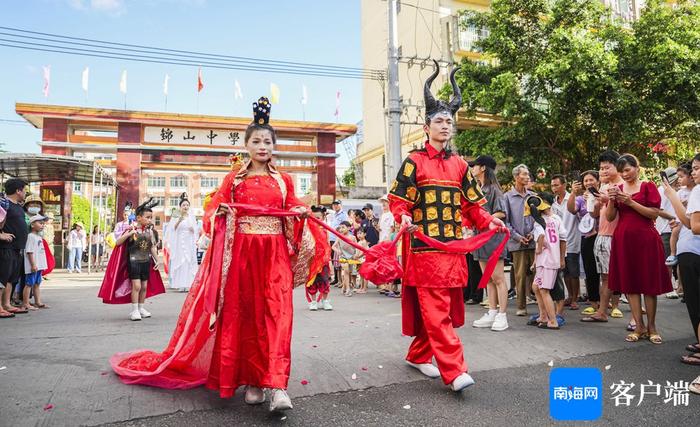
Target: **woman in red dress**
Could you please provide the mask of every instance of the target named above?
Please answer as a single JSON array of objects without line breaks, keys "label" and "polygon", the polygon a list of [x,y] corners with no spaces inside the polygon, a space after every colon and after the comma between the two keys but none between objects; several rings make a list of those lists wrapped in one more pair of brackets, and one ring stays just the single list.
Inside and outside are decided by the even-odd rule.
[{"label": "woman in red dress", "polygon": [[[624,154],[619,159],[616,166],[624,181],[623,185],[611,187],[608,191],[611,202],[607,211],[607,219],[612,222],[618,214],[620,219],[612,237],[609,279],[609,290],[626,293],[636,325],[636,329],[625,338],[629,342],[636,342],[641,338],[648,338],[653,344],[661,344],[662,340],[657,331],[655,321],[658,295],[668,293],[673,289],[665,264],[663,244],[654,226],[654,222],[659,213],[661,198],[657,188],[652,182],[640,182],[639,177],[639,163],[636,157],[630,154]],[[645,328],[641,302],[643,294],[648,322]]]},{"label": "woman in red dress", "polygon": [[274,130],[269,124],[270,103],[266,98],[261,98],[254,106],[255,119],[245,132],[245,146],[251,159],[228,175],[205,209],[204,227],[211,234],[212,242],[185,302],[169,345],[161,354],[144,350],[114,355],[109,363],[125,383],[180,389],[203,385],[219,392],[222,399],[231,397],[239,386],[246,385],[245,401],[251,405],[265,402],[264,388],[271,391],[270,410],[292,409],[292,404],[286,392],[290,370],[290,351],[293,313],[292,292],[294,286],[305,284],[316,276],[329,260],[330,250],[324,232],[295,218],[289,211],[296,212],[296,217],[306,215],[306,208],[295,196],[291,177],[277,171],[270,162],[276,137]]}]

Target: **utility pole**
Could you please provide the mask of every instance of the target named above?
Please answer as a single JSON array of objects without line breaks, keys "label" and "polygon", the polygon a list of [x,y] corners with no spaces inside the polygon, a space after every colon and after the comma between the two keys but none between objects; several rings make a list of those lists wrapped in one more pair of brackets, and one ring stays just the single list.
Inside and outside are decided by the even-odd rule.
[{"label": "utility pole", "polygon": [[399,59],[398,50],[398,0],[388,0],[389,33],[388,42],[388,109],[389,137],[385,148],[387,163],[386,167],[387,187],[390,187],[400,168],[402,160],[401,149],[401,139],[400,128],[401,108],[399,94],[399,80],[398,63]]}]

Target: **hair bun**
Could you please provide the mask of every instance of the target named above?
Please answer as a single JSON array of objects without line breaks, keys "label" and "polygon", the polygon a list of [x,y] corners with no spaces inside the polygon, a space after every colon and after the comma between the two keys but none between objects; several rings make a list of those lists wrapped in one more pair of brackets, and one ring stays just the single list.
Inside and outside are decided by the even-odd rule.
[{"label": "hair bun", "polygon": [[260,97],[258,101],[253,103],[254,123],[258,124],[263,125],[269,124],[271,105],[269,99],[265,97]]}]

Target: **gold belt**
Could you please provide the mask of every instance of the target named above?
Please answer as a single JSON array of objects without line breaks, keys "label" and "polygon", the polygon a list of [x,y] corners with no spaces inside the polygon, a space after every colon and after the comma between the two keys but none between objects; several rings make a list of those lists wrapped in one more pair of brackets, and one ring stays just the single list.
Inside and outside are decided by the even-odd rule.
[{"label": "gold belt", "polygon": [[282,234],[283,231],[281,219],[276,217],[268,216],[243,216],[238,219],[237,230],[239,233],[246,234]]}]

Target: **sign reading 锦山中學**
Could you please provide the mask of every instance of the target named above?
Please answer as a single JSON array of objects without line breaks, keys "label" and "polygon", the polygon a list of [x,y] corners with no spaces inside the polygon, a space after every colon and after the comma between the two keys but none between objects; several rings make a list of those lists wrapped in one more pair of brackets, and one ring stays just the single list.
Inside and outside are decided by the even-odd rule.
[{"label": "sign reading \u9526\u5c71\u4e2d\u5b78", "polygon": [[149,143],[173,145],[189,145],[212,146],[243,146],[242,136],[242,132],[222,129],[215,129],[163,127],[156,127],[148,126],[144,128],[144,142]]}]

